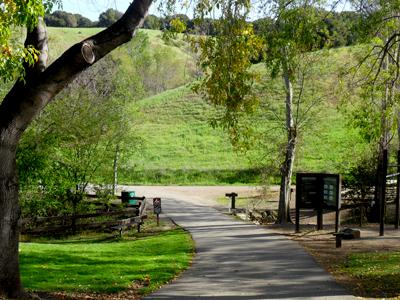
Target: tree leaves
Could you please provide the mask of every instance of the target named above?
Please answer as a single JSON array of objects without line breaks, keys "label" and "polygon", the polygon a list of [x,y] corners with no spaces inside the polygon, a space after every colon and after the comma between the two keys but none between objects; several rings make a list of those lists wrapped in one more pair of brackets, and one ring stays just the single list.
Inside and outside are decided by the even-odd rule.
[{"label": "tree leaves", "polygon": [[[224,14],[216,23],[218,33],[213,36],[189,36],[194,52],[200,53],[197,65],[202,69],[203,77],[202,81],[193,83],[191,87],[192,91],[200,95],[208,102],[221,109],[222,113],[220,117],[210,120],[210,124],[214,127],[220,127],[230,134],[232,143],[237,149],[241,147],[248,148],[249,146],[245,141],[250,135],[250,130],[247,125],[242,119],[246,116],[254,113],[257,98],[252,89],[253,83],[259,79],[259,74],[251,70],[251,58],[258,55],[262,46],[262,39],[254,34],[252,26],[245,21],[246,14],[242,13],[237,3],[227,2],[223,8]],[[237,135],[240,130],[244,139],[242,139]]]},{"label": "tree leaves", "polygon": [[38,23],[38,17],[42,17],[52,9],[53,5],[60,5],[61,1],[59,0],[44,1],[40,0],[0,0],[0,43],[1,47],[0,60],[0,76],[3,81],[7,82],[15,80],[16,78],[25,74],[23,64],[25,63],[31,66],[37,61],[37,56],[39,53],[31,46],[24,47],[21,41],[12,36],[12,31],[20,26],[27,27],[29,31]]}]

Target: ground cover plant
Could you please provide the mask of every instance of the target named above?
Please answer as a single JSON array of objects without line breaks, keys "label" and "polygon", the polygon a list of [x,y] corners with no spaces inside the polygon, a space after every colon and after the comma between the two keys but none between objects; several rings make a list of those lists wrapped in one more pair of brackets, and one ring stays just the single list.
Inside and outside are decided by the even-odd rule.
[{"label": "ground cover plant", "polygon": [[134,289],[136,294],[147,294],[172,280],[188,267],[192,259],[194,251],[194,243],[188,233],[179,228],[166,230],[155,226],[154,222],[148,222],[140,234],[127,232],[121,237],[99,234],[73,236],[57,238],[51,237],[34,238],[30,237],[22,237],[27,242],[20,242],[20,261],[21,275],[25,288],[36,291],[48,291],[72,293],[94,293],[105,294],[118,293]]}]

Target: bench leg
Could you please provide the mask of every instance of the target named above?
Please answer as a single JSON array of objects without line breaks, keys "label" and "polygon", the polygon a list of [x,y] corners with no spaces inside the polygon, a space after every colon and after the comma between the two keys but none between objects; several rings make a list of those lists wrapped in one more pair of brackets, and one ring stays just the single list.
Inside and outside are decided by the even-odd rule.
[{"label": "bench leg", "polygon": [[338,235],[336,235],[336,248],[340,248],[342,245],[342,236]]}]

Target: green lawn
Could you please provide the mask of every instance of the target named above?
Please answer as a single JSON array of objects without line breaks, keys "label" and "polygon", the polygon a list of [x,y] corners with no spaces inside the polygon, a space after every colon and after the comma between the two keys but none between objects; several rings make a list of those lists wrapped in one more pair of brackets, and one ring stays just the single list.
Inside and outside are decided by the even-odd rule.
[{"label": "green lawn", "polygon": [[367,289],[376,292],[376,297],[399,297],[400,293],[400,252],[379,253],[353,254],[347,256],[346,261],[340,265],[340,270],[345,273],[349,274],[353,277],[357,277],[362,279],[361,288]]},{"label": "green lawn", "polygon": [[158,235],[139,238],[133,238],[128,235],[107,241],[94,238],[51,240],[43,242],[30,242],[20,243],[20,264],[22,281],[25,288],[32,290],[109,293],[120,292],[131,286],[133,281],[146,281],[150,285],[139,292],[145,294],[170,281],[188,267],[193,256],[194,250],[194,243],[188,233],[179,228],[174,230],[164,231]]}]

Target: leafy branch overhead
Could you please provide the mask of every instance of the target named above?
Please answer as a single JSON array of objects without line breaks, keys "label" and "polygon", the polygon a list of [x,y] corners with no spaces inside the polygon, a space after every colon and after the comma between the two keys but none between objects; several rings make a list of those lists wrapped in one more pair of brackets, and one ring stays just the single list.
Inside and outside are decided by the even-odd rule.
[{"label": "leafy branch overhead", "polygon": [[0,43],[1,47],[0,51],[0,76],[4,82],[9,82],[14,80],[20,76],[24,76],[25,72],[24,63],[31,67],[38,61],[38,57],[40,53],[33,45],[29,44],[23,45],[18,41],[19,37],[13,36],[13,29],[26,26],[28,31],[33,31],[38,22],[42,22],[39,18],[50,12],[54,5],[60,6],[61,1],[57,0],[53,1],[43,1],[39,0],[27,1],[22,1],[2,0],[0,3]]},{"label": "leafy branch overhead", "polygon": [[[185,34],[186,39],[190,42],[193,50],[197,55],[197,65],[202,71],[202,80],[190,84],[193,92],[203,97],[205,101],[222,110],[222,114],[218,117],[211,119],[210,123],[214,128],[220,127],[229,134],[233,145],[238,149],[247,150],[251,144],[242,142],[251,136],[250,124],[244,118],[256,112],[257,98],[253,88],[254,83],[259,80],[260,74],[251,69],[253,58],[258,57],[263,46],[263,39],[254,33],[253,25],[245,21],[249,11],[243,8],[249,6],[249,2],[234,1],[222,2],[212,2],[200,1],[195,8],[196,23],[200,24],[206,13],[212,11],[214,7],[222,11],[222,15],[218,20],[214,20],[215,35]],[[172,31],[185,31],[187,25],[181,20],[177,18],[170,22]],[[241,137],[239,137],[238,131],[241,131]]]},{"label": "leafy branch overhead", "polygon": [[229,132],[232,140],[235,146],[240,146],[237,134],[238,128],[246,124],[241,122],[246,115],[254,114],[257,103],[257,98],[254,92],[253,87],[254,82],[259,80],[260,75],[252,70],[251,58],[258,55],[262,47],[262,39],[254,34],[252,26],[248,24],[242,19],[237,18],[234,22],[226,18],[219,20],[217,27],[220,33],[216,36],[211,36],[196,38],[192,38],[192,44],[195,51],[201,52],[197,63],[203,70],[203,81],[192,83],[192,90],[196,93],[202,95],[207,102],[211,103],[218,108],[223,108],[223,112],[222,117],[213,119],[210,124],[214,127],[218,126]]}]

